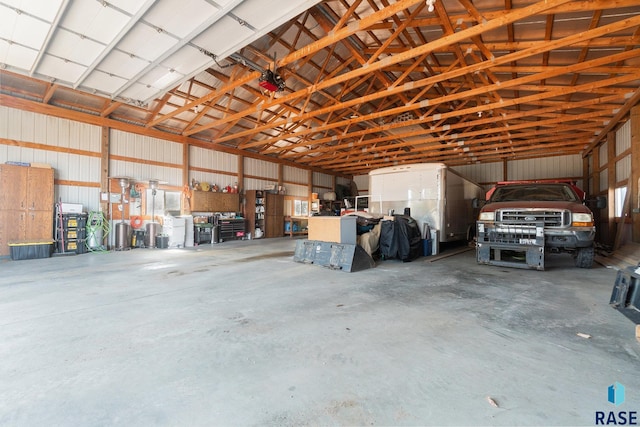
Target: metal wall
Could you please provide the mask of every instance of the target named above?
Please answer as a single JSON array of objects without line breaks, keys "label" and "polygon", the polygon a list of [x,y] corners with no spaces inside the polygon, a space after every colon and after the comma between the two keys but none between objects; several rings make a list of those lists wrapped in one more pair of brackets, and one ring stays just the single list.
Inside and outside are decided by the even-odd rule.
[{"label": "metal wall", "polygon": [[503,162],[493,162],[491,163],[486,163],[467,165],[453,166],[452,169],[467,179],[477,183],[483,183],[484,187],[490,187],[492,182],[493,183],[504,180],[503,173]]},{"label": "metal wall", "polygon": [[358,189],[359,196],[360,195],[366,195],[368,194],[369,186],[369,178],[368,174],[366,175],[358,175],[353,177],[353,179]]},{"label": "metal wall", "polygon": [[270,185],[277,185],[278,181],[278,164],[252,158],[245,157],[244,160],[245,190],[261,190]]},{"label": "metal wall", "polygon": [[313,172],[313,192],[318,193],[321,199],[324,193],[329,192],[334,190],[333,185],[333,176],[326,174],[317,172]]},{"label": "metal wall", "polygon": [[283,180],[289,182],[297,183],[298,184],[307,185],[308,177],[308,172],[307,170],[285,165],[283,168]]},{"label": "metal wall", "polygon": [[[145,182],[151,179],[157,179],[173,186],[182,186],[182,144],[116,130],[111,130],[110,137],[110,156],[126,156],[130,160],[116,160],[111,158],[109,164],[109,176],[126,176],[140,182]],[[157,165],[146,163],[146,161],[161,162],[169,165]]]},{"label": "metal wall", "polygon": [[308,189],[307,185],[302,185],[286,183],[285,186],[287,196],[292,196],[304,199],[307,199],[309,196]]},{"label": "metal wall", "polygon": [[616,137],[615,135],[616,143],[616,156],[631,148],[631,123],[632,122],[628,121],[616,131]]},{"label": "metal wall", "polygon": [[285,165],[283,168],[283,176],[284,186],[286,190],[286,195],[307,199],[309,197],[308,190],[308,171],[303,169],[293,167]]},{"label": "metal wall", "polygon": [[[212,185],[217,185],[221,188],[228,186],[235,186],[237,179],[238,159],[236,155],[206,149],[198,147],[190,146],[189,159],[190,166],[189,179],[189,184],[194,179],[199,182],[206,182]],[[190,169],[193,167],[198,168],[208,169],[227,173],[208,172]]]},{"label": "metal wall", "polygon": [[507,180],[545,179],[572,177],[583,177],[583,163],[581,155],[577,154],[576,155],[560,156],[521,160],[515,160],[507,162]]},{"label": "metal wall", "polygon": [[606,141],[598,148],[599,152],[599,167],[602,167],[606,165],[608,161],[608,142]]},{"label": "metal wall", "polygon": [[[615,153],[617,157],[631,148],[631,122],[628,121],[616,131],[615,139],[616,145]],[[630,153],[616,162],[616,182],[627,180],[631,177],[631,155]]]},{"label": "metal wall", "polygon": [[[0,137],[21,142],[43,144],[51,149],[40,149],[0,144],[0,163],[11,161],[48,164],[55,169],[55,181],[75,181],[78,185],[68,185],[56,184],[54,188],[56,201],[61,200],[65,202],[82,204],[86,210],[99,210],[100,154],[101,146],[100,141],[101,127],[20,110],[0,106]],[[63,149],[87,151],[88,155],[64,152]]]},{"label": "metal wall", "polygon": [[606,169],[600,173],[599,176],[599,191],[606,191],[608,188],[608,174],[606,170]]}]

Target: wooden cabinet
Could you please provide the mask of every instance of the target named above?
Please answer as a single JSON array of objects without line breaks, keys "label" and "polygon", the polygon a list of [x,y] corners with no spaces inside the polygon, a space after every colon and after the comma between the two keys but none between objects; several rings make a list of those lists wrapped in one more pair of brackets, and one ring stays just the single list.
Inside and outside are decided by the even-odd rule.
[{"label": "wooden cabinet", "polygon": [[264,204],[265,202],[265,237],[269,238],[272,237],[284,237],[284,195],[277,194],[265,193]]},{"label": "wooden cabinet", "polygon": [[248,232],[255,233],[255,228],[260,228],[263,232],[265,238],[280,237],[284,236],[283,222],[284,218],[284,196],[279,194],[274,194],[259,190],[246,190],[245,215],[248,221]]},{"label": "wooden cabinet", "polygon": [[35,240],[52,241],[53,232],[54,182],[54,170],[50,168],[40,168],[1,164],[0,169],[0,256],[6,256],[10,253],[8,242],[15,240]]},{"label": "wooden cabinet", "polygon": [[195,190],[191,193],[190,206],[191,212],[238,212],[239,208],[239,193],[208,192]]}]

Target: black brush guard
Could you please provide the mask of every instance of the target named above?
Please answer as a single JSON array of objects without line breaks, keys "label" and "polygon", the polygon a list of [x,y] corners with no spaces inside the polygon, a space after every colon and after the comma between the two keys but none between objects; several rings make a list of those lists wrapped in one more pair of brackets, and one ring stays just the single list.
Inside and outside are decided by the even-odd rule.
[{"label": "black brush guard", "polygon": [[525,224],[513,222],[488,223],[478,221],[477,226],[477,262],[481,264],[530,269],[544,270],[544,258],[545,254],[544,245],[544,223],[540,222]]}]

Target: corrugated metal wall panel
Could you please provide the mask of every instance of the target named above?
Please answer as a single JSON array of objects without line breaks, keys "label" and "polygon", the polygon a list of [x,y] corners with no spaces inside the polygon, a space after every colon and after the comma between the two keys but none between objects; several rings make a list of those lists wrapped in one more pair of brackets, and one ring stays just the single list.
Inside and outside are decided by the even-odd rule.
[{"label": "corrugated metal wall panel", "polygon": [[5,138],[9,138],[10,127],[9,124],[9,113],[10,109],[6,107],[0,106],[0,137]]},{"label": "corrugated metal wall panel", "polygon": [[503,162],[493,162],[491,163],[487,163],[467,165],[453,166],[452,169],[467,179],[468,179],[477,183],[493,183],[504,180],[503,173]]},{"label": "corrugated metal wall panel", "polygon": [[7,138],[12,139],[20,140],[22,136],[22,132],[23,128],[21,123],[22,119],[23,112],[19,110],[9,109],[8,114],[7,121],[8,125],[7,130]]},{"label": "corrugated metal wall panel", "polygon": [[112,129],[110,135],[111,141],[111,154],[128,157],[136,159],[178,164],[182,165],[182,144],[170,141],[134,134]]},{"label": "corrugated metal wall panel", "polygon": [[61,119],[56,118],[47,116],[46,119],[46,125],[47,133],[46,138],[48,143],[55,146],[64,147],[66,146],[64,142],[59,140],[59,130],[61,122]]},{"label": "corrugated metal wall panel", "polygon": [[[315,188],[315,186],[322,187],[327,187],[321,191],[331,191],[328,189],[333,189],[333,176],[326,174],[317,172],[313,172],[313,184]],[[316,192],[316,190],[313,191]]]},{"label": "corrugated metal wall panel", "polygon": [[628,180],[631,176],[631,157],[632,156],[628,155],[616,162],[616,183],[624,180]]},{"label": "corrugated metal wall panel", "polygon": [[283,168],[283,180],[286,181],[293,182],[305,185],[307,184],[308,176],[308,171],[306,170],[285,165]]},{"label": "corrugated metal wall panel", "polygon": [[276,184],[277,184],[277,181],[273,180],[264,180],[252,178],[245,178],[245,189],[248,190],[260,190],[264,189],[269,186]]},{"label": "corrugated metal wall panel", "polygon": [[190,166],[205,168],[218,170],[237,174],[238,166],[238,160],[236,155],[220,152],[192,146],[190,150]]},{"label": "corrugated metal wall panel", "polygon": [[359,195],[367,195],[368,193],[369,180],[369,176],[368,174],[366,175],[360,175],[354,176],[354,179],[353,179],[356,184],[358,189]]},{"label": "corrugated metal wall panel", "polygon": [[250,175],[255,176],[263,178],[273,179],[278,180],[278,164],[252,158],[245,158],[244,169],[244,175]]},{"label": "corrugated metal wall panel", "polygon": [[38,114],[35,119],[34,141],[39,142],[46,141],[48,132],[47,127],[47,116]]},{"label": "corrugated metal wall panel", "polygon": [[99,158],[78,155],[74,154],[50,152],[42,150],[37,150],[26,148],[20,151],[20,160],[17,161],[32,163],[37,162],[50,164],[55,170],[55,178],[61,180],[68,180],[86,182],[99,182],[100,160]]},{"label": "corrugated metal wall panel", "polygon": [[608,175],[605,171],[604,173],[600,173],[599,186],[600,190],[603,191],[607,190],[608,188]]},{"label": "corrugated metal wall panel", "polygon": [[557,156],[546,158],[541,158],[509,161],[507,167],[508,175],[507,180],[545,179],[582,176],[582,159],[581,155],[571,155],[567,156]]},{"label": "corrugated metal wall panel", "polygon": [[599,167],[601,167],[607,164],[608,158],[608,142],[604,142],[599,148]]},{"label": "corrugated metal wall panel", "polygon": [[322,199],[324,198],[323,195],[325,193],[333,191],[333,190],[328,189],[320,187],[315,187],[314,185],[312,193],[313,192],[317,193],[319,198]]},{"label": "corrugated metal wall panel", "polygon": [[0,137],[22,141],[49,145],[57,147],[65,147],[96,152],[101,152],[100,136],[101,128],[97,126],[20,110],[0,106]]},{"label": "corrugated metal wall panel", "polygon": [[615,140],[616,138],[616,155],[620,155],[625,151],[631,148],[631,123],[632,122],[628,121],[616,131]]},{"label": "corrugated metal wall panel", "polygon": [[36,122],[35,113],[23,111],[20,111],[20,133],[19,140],[24,141],[37,142],[41,142],[35,140],[35,128]]},{"label": "corrugated metal wall panel", "polygon": [[[84,150],[99,153],[101,148],[100,134],[101,127],[36,113],[0,107],[0,135],[7,138],[57,147]],[[55,171],[56,180],[76,181],[91,183],[100,183],[100,158],[62,152],[18,147],[0,146],[0,162],[12,161],[48,163]],[[55,199],[71,203],[80,203],[88,210],[97,210],[99,206],[99,189],[94,187],[58,185],[54,187]]]},{"label": "corrugated metal wall panel", "polygon": [[100,211],[100,191],[98,188],[84,187],[75,187],[62,185],[60,186],[56,186],[55,196],[55,200],[61,200],[68,203],[77,203],[82,204],[85,211]]},{"label": "corrugated metal wall panel", "polygon": [[298,197],[306,199],[310,196],[308,193],[308,188],[307,186],[292,184],[287,184],[283,187],[285,187],[286,193],[287,196],[291,196]]},{"label": "corrugated metal wall panel", "polygon": [[166,181],[167,184],[173,186],[182,186],[182,169],[143,164],[117,160],[111,160],[109,169],[111,177],[122,176],[126,176],[132,178],[137,181],[144,182],[153,179],[157,179],[161,181]]}]

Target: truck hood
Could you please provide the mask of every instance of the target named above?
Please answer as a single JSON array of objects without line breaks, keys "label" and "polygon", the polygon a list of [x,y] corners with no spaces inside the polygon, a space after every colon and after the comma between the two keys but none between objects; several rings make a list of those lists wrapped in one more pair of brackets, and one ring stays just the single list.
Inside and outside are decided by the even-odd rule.
[{"label": "truck hood", "polygon": [[481,210],[481,212],[490,212],[502,209],[541,210],[549,209],[558,210],[568,210],[574,213],[591,213],[591,210],[583,204],[572,202],[548,201],[515,201],[513,202],[499,202],[487,203]]}]

